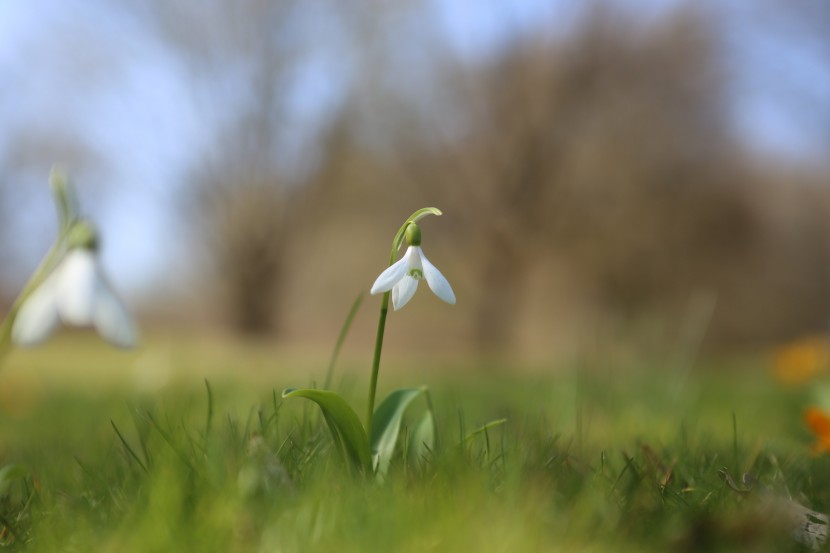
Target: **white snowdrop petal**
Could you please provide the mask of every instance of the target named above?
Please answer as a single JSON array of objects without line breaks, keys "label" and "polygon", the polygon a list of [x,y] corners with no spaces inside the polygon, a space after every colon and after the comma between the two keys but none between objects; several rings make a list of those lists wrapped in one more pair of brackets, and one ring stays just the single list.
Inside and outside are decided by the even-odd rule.
[{"label": "white snowdrop petal", "polygon": [[456,304],[456,297],[448,281],[434,265],[422,254],[421,259],[423,267],[423,273],[428,285],[435,295],[447,303],[452,304]]},{"label": "white snowdrop petal", "polygon": [[408,249],[412,252],[409,255],[408,269],[416,269],[422,272],[422,262],[423,254],[422,249],[418,246],[412,246]]},{"label": "white snowdrop petal", "polygon": [[407,274],[399,282],[395,287],[397,290],[397,294],[392,294],[396,296],[393,300],[393,308],[397,311],[408,303],[414,295],[418,286],[418,280]]},{"label": "white snowdrop petal", "polygon": [[101,280],[94,301],[94,324],[96,329],[102,337],[114,345],[124,348],[133,347],[137,340],[137,335],[133,321],[123,304],[112,291],[105,281]]},{"label": "white snowdrop petal", "polygon": [[399,260],[390,266],[379,275],[371,288],[370,293],[373,295],[389,291],[406,273],[408,266],[408,260],[410,253],[408,249],[406,254]]},{"label": "white snowdrop petal", "polygon": [[55,298],[54,275],[50,275],[24,302],[17,314],[12,329],[12,340],[17,346],[28,347],[35,346],[48,338],[58,325],[59,319]]},{"label": "white snowdrop petal", "polygon": [[393,307],[393,308],[397,305],[400,289],[400,280],[394,287],[393,285],[391,296]]},{"label": "white snowdrop petal", "polygon": [[82,249],[74,249],[69,251],[54,272],[55,284],[55,295],[58,312],[61,319],[67,324],[77,326],[88,326],[93,324],[96,297],[102,285],[100,271],[97,260],[93,251]]}]

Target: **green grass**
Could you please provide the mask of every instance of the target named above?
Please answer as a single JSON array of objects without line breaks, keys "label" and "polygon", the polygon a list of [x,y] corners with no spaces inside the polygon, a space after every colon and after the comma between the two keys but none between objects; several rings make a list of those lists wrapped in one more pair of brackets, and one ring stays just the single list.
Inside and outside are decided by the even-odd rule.
[{"label": "green grass", "polygon": [[[265,377],[255,379],[212,377],[210,395],[193,366],[176,383],[152,392],[131,392],[128,387],[43,386],[26,397],[27,382],[8,377],[18,389],[0,394],[0,466],[18,462],[28,470],[26,479],[14,482],[0,499],[0,549],[11,551],[508,551],[798,551],[785,518],[766,508],[765,497],[787,497],[818,511],[830,512],[830,460],[810,455],[811,438],[800,420],[808,392],[778,388],[761,365],[751,362],[730,372],[721,367],[682,377],[661,368],[521,371],[516,367],[496,367],[483,374],[450,363],[420,371],[411,367],[385,367],[380,380],[383,394],[396,386],[430,385],[440,437],[434,452],[416,460],[396,457],[384,484],[366,480],[343,465],[315,406],[308,401],[279,399],[282,387],[309,384],[296,375]],[[366,375],[350,370],[337,388],[362,413]],[[761,481],[745,496],[727,487],[719,473],[723,468],[738,481],[745,472]],[[503,417],[508,421],[466,439],[476,428]]]}]

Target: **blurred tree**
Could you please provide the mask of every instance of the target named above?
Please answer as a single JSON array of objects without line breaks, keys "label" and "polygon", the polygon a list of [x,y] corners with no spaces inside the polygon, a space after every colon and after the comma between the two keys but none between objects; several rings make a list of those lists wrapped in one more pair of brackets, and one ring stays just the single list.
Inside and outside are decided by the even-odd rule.
[{"label": "blurred tree", "polygon": [[[438,223],[452,225],[456,249],[464,245],[472,284],[477,284],[471,318],[476,345],[482,352],[510,346],[527,301],[528,277],[543,262],[560,261],[601,307],[618,314],[633,315],[685,301],[701,288],[736,297],[745,292],[748,270],[763,259],[758,204],[752,200],[757,176],[746,169],[747,157],[735,140],[727,105],[729,75],[723,68],[721,28],[702,11],[688,5],[643,23],[599,2],[566,28],[520,29],[500,48],[472,60],[452,57],[432,25],[423,25],[432,4],[418,0],[391,4],[369,0],[354,4],[247,1],[239,3],[172,4],[149,0],[154,21],[191,77],[194,98],[205,115],[206,148],[195,151],[185,202],[236,327],[248,333],[270,332],[279,308],[287,258],[314,221],[332,223],[326,216],[346,205],[381,210],[405,195],[401,213],[419,205],[438,205],[454,215]],[[322,42],[321,34],[307,35],[309,14],[317,21],[341,18],[352,43],[337,54],[352,89],[348,107],[326,118],[324,139],[313,160],[289,161],[292,108],[287,94],[297,69],[306,63],[309,44]],[[747,302],[727,300],[721,304],[747,310]]]},{"label": "blurred tree", "polygon": [[561,167],[571,191],[570,212],[564,215],[561,245],[588,276],[592,274],[605,301],[617,309],[628,310],[659,303],[694,286],[718,286],[720,267],[736,265],[734,258],[750,244],[755,230],[752,210],[745,200],[738,150],[730,132],[725,93],[728,82],[718,63],[718,39],[709,21],[699,13],[685,8],[641,32],[631,26],[620,26],[602,12],[587,22],[560,70],[579,119],[570,118],[568,150]]},{"label": "blurred tree", "polygon": [[288,95],[297,66],[303,62],[307,37],[302,35],[303,4],[292,0],[227,2],[219,1],[181,3],[151,2],[146,13],[189,74],[194,100],[204,115],[203,128],[208,135],[204,151],[194,153],[186,178],[189,184],[183,194],[184,212],[193,223],[194,237],[208,262],[213,280],[221,293],[229,320],[235,329],[246,334],[268,334],[277,330],[281,296],[286,276],[286,256],[308,227],[304,226],[315,206],[314,196],[332,179],[319,176],[328,170],[326,149],[338,134],[333,123],[316,154],[286,159],[285,150],[297,148],[293,128],[287,122],[291,116]]},{"label": "blurred tree", "polygon": [[415,149],[411,143],[399,149],[409,174],[417,179],[425,194],[465,218],[459,227],[465,229],[481,283],[474,320],[476,341],[480,349],[497,349],[509,344],[530,270],[537,259],[555,252],[587,283],[591,283],[606,307],[625,312],[665,300],[672,292],[705,283],[717,286],[722,260],[739,254],[753,236],[753,214],[736,185],[736,164],[730,160],[735,150],[726,123],[723,89],[725,77],[718,69],[715,37],[706,18],[692,9],[680,10],[648,26],[634,25],[606,7],[588,11],[569,33],[555,41],[540,35],[520,36],[492,63],[478,68],[460,64],[446,68],[444,85],[455,93],[454,113],[437,115],[432,138]]}]

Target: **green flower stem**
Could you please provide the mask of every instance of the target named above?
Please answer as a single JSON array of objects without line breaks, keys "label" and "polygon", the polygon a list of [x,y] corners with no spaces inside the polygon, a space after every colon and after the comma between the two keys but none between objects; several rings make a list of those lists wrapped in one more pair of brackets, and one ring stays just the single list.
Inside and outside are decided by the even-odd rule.
[{"label": "green flower stem", "polygon": [[59,237],[39,265],[36,270],[12,305],[0,328],[0,368],[11,347],[11,334],[13,323],[20,308],[25,301],[43,281],[53,269],[60,256],[63,252],[63,246],[68,232],[68,228]]},{"label": "green flower stem", "polygon": [[[368,400],[368,406],[366,422],[366,431],[368,436],[371,436],[373,416],[379,370],[386,320],[388,312],[388,307],[390,292],[384,292],[382,299],[374,353]],[[394,263],[396,249],[393,248],[390,264]]]},{"label": "green flower stem", "polygon": [[[366,430],[367,436],[371,437],[372,423],[381,355],[390,294],[388,290],[383,295],[382,299],[375,346],[369,392],[366,422]],[[422,218],[428,215],[440,216],[443,212],[433,207],[427,207],[417,211],[410,216],[399,229],[394,238],[390,255],[389,266],[393,264],[404,239],[406,231],[411,223],[415,223]]]}]

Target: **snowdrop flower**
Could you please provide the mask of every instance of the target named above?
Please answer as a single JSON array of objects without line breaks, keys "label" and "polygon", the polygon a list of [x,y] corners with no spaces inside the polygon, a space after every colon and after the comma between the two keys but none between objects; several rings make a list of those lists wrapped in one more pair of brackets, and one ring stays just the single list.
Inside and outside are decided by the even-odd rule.
[{"label": "snowdrop flower", "polygon": [[392,301],[394,309],[398,310],[408,303],[417,290],[419,280],[425,279],[431,290],[442,300],[450,304],[455,304],[456,300],[455,295],[449,283],[436,267],[425,257],[420,246],[421,240],[421,234],[418,226],[413,223],[406,228],[406,238],[409,246],[402,258],[390,266],[379,275],[369,292],[373,295],[392,290]]},{"label": "snowdrop flower", "polygon": [[86,327],[93,326],[101,336],[114,345],[126,348],[134,346],[137,338],[133,322],[122,303],[116,296],[102,272],[97,255],[97,236],[93,227],[84,220],[74,225],[67,239],[68,250],[57,266],[23,303],[15,319],[12,329],[12,339],[16,344],[24,347],[37,345],[46,339],[53,332],[60,322],[72,326]]}]

